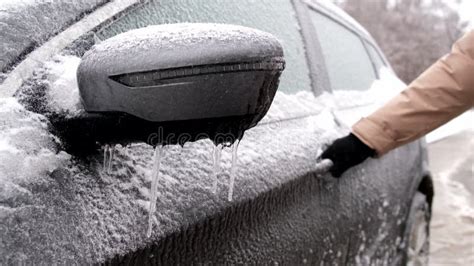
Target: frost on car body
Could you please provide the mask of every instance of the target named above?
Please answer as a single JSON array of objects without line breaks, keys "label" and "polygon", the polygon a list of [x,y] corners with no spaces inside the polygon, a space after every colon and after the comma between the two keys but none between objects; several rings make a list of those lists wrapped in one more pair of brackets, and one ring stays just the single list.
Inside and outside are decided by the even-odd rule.
[{"label": "frost on car body", "polygon": [[[128,252],[130,247],[144,246],[146,237],[149,191],[152,174],[152,148],[144,144],[137,144],[119,149],[115,152],[115,160],[108,178],[103,178],[103,159],[100,153],[81,159],[72,157],[59,149],[58,139],[49,132],[46,125],[47,120],[44,116],[27,111],[12,98],[2,105],[2,119],[7,119],[4,132],[13,132],[2,147],[8,148],[8,153],[1,152],[1,162],[10,162],[11,153],[18,152],[14,165],[9,163],[0,169],[3,182],[22,179],[20,183],[12,183],[18,189],[9,193],[9,198],[17,198],[26,191],[28,208],[14,205],[1,211],[2,225],[12,230],[0,230],[3,240],[22,237],[31,228],[35,228],[35,235],[44,235],[45,245],[38,245],[34,240],[22,242],[21,247],[7,244],[3,258],[8,261],[20,255],[18,250],[29,250],[28,258],[34,258],[44,261],[63,262],[73,260],[87,262],[98,262],[115,255]],[[273,106],[268,116],[277,119],[286,109],[289,113],[298,111],[291,105],[283,105],[286,100],[297,102],[301,108],[322,114],[316,117],[281,124],[265,123],[247,132],[239,150],[239,163],[232,167],[232,155],[225,149],[222,154],[220,183],[227,183],[231,173],[235,171],[235,187],[231,196],[237,202],[250,198],[301,175],[315,167],[310,158],[316,159],[318,148],[312,144],[324,142],[323,131],[329,137],[333,123],[329,113],[322,112],[321,103],[311,93],[294,96],[276,93],[282,104]],[[191,224],[233,204],[227,201],[229,190],[219,190],[215,195],[211,188],[215,181],[212,177],[213,167],[211,152],[214,146],[210,141],[204,140],[194,143],[186,143],[184,147],[170,146],[163,158],[161,176],[157,181],[157,190],[160,196],[157,202],[156,225],[153,235],[154,240],[173,231],[185,224]],[[49,78],[44,80],[51,110],[60,109],[74,115],[75,109],[74,99],[61,99],[54,86],[77,90],[73,79],[69,79],[60,65],[75,67],[76,57],[61,57],[46,65],[44,75]],[[35,128],[33,137],[27,138],[31,143],[24,145],[10,140],[24,125]],[[291,163],[293,158],[305,158],[306,163],[297,167]],[[57,228],[55,234],[49,234],[51,227]],[[53,257],[46,257],[51,250],[55,250]],[[28,174],[22,175],[21,169],[27,169]],[[31,168],[35,162],[43,166]],[[11,120],[15,113],[22,116]],[[61,104],[58,100],[67,101],[67,105]],[[72,82],[66,88],[63,82]],[[39,186],[34,180],[41,180]],[[70,93],[71,98],[78,94]],[[277,162],[278,168],[272,167]],[[72,254],[80,254],[79,258]]]},{"label": "frost on car body", "polygon": [[[39,191],[24,184],[32,183],[23,181],[19,191],[10,193],[11,197],[18,197],[22,191],[30,191],[29,209],[14,207],[2,211],[3,226],[11,226],[14,230],[1,230],[3,239],[20,236],[33,226],[39,235],[44,230],[48,244],[39,246],[33,241],[25,241],[21,246],[33,253],[28,257],[46,260],[45,251],[55,249],[55,256],[50,261],[68,261],[68,258],[85,262],[97,262],[117,254],[128,252],[130,247],[139,247],[146,243],[146,220],[149,195],[148,189],[152,175],[152,148],[142,143],[116,150],[116,162],[107,180],[97,179],[102,171],[102,159],[100,154],[89,156],[87,166],[63,152],[56,153],[57,144],[43,124],[36,122],[50,140],[44,143],[37,136],[32,140],[35,145],[22,146],[8,142],[14,149],[30,156],[17,158],[18,162],[26,163],[33,158],[40,161],[44,153],[29,152],[32,146],[41,149],[51,146],[48,161],[52,165],[45,171],[30,171],[29,181],[34,177],[46,180]],[[250,198],[314,169],[318,148],[314,144],[327,142],[339,134],[329,112],[324,110],[320,97],[316,98],[309,93],[303,93],[293,96],[278,92],[274,104],[266,117],[276,122],[283,112],[296,113],[300,107],[319,115],[307,119],[274,123],[267,122],[249,131],[241,143],[239,163],[235,169],[236,176],[233,200],[238,201]],[[232,204],[228,202],[226,190],[219,190],[215,196],[210,188],[215,181],[212,177],[213,167],[211,152],[213,146],[211,142],[203,140],[195,143],[187,143],[184,147],[170,146],[163,160],[161,176],[157,181],[157,189],[160,195],[157,205],[156,219],[158,224],[153,235],[153,240],[176,230],[183,224],[191,224]],[[24,118],[11,120],[8,125],[10,131],[20,130],[21,126],[18,121],[31,126],[33,118],[46,121],[44,117],[25,110],[11,98],[1,108],[4,120],[16,113],[22,114]],[[222,170],[230,174],[232,156],[225,149],[222,155]],[[18,247],[6,246],[6,260],[17,255]],[[18,177],[17,169],[2,168],[2,175],[13,174]],[[62,216],[66,209],[71,223],[64,223]],[[54,235],[48,233],[51,225],[61,230]],[[80,258],[68,253],[71,248],[82,254]],[[54,194],[58,186],[69,193]],[[90,232],[86,241],[80,236],[84,232]],[[295,159],[303,163],[297,167],[291,163]],[[28,220],[33,213],[38,217],[37,221]],[[298,108],[285,103],[298,102]],[[18,224],[13,219],[27,219]],[[5,160],[9,154],[3,154],[1,162]],[[219,182],[228,182],[220,177]],[[103,221],[96,219],[102,217]],[[295,127],[290,124],[300,125]]]}]

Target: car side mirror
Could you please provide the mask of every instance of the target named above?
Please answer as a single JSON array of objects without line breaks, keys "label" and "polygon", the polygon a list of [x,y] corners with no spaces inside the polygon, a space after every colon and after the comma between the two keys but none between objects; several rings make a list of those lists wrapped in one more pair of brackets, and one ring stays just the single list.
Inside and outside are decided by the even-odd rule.
[{"label": "car side mirror", "polygon": [[[279,83],[279,78],[285,66],[282,47],[278,39],[268,33],[246,27],[222,24],[201,24],[189,23],[152,26],[126,32],[106,40],[96,45],[84,55],[77,72],[80,95],[85,111],[76,117],[61,118],[54,121],[56,130],[71,144],[98,143],[102,144],[144,141],[152,145],[183,143],[187,141],[193,141],[206,137],[215,138],[219,134],[228,134],[240,139],[244,131],[254,126],[265,115],[271,104]],[[158,127],[162,128],[162,139],[150,137],[156,136]],[[186,134],[186,138],[178,139],[180,134]],[[214,138],[215,142],[224,142]]]}]

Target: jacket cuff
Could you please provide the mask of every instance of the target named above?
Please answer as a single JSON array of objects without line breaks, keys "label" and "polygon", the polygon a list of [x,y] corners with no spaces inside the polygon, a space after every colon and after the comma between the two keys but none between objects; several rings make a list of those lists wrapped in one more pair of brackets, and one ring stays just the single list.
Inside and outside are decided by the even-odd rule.
[{"label": "jacket cuff", "polygon": [[363,118],[352,126],[352,133],[356,136],[365,144],[376,151],[377,157],[381,156],[388,152],[394,145],[394,140],[383,128],[383,127],[374,122],[367,118]]}]

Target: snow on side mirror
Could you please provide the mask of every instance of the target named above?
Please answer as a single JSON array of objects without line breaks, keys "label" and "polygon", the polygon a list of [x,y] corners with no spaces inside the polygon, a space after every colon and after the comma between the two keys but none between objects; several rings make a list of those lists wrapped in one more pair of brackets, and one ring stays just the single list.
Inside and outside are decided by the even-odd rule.
[{"label": "snow on side mirror", "polygon": [[106,40],[95,46],[83,56],[77,72],[78,84],[82,103],[86,111],[75,117],[64,117],[52,121],[56,130],[68,145],[83,148],[94,144],[122,144],[144,141],[152,145],[163,144],[179,144],[208,137],[217,142],[230,142],[227,138],[215,139],[220,134],[234,137],[234,141],[242,137],[244,131],[256,125],[268,110],[278,87],[279,79],[285,65],[282,46],[273,35],[258,30],[240,26],[220,24],[197,24],[189,23],[152,26],[123,33]]}]

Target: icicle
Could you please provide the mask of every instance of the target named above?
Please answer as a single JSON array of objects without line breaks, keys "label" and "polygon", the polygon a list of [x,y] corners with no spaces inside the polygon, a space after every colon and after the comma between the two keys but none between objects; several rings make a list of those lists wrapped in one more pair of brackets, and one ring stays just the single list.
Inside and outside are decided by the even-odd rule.
[{"label": "icicle", "polygon": [[228,196],[228,201],[232,201],[233,196],[233,192],[235,179],[236,169],[237,159],[237,155],[238,147],[240,143],[240,141],[239,139],[232,147],[232,162],[230,172],[230,178]]},{"label": "icicle", "polygon": [[328,159],[323,159],[325,160],[317,161],[316,160],[316,164],[314,172],[318,173],[319,174],[323,174],[327,173],[332,166],[333,166],[333,162],[332,161]]},{"label": "icicle", "polygon": [[107,168],[107,154],[109,150],[109,145],[107,145],[109,144],[105,145],[103,149],[104,149],[103,164],[103,171],[106,172]]},{"label": "icicle", "polygon": [[109,148],[109,159],[107,169],[107,173],[110,174],[113,162],[115,149],[115,146],[113,146]]},{"label": "icicle", "polygon": [[217,193],[218,183],[218,175],[220,171],[220,161],[221,159],[222,149],[221,145],[215,145],[213,151],[213,168],[212,177],[214,181],[212,189],[212,191],[215,195]]},{"label": "icicle", "polygon": [[163,146],[158,146],[155,148],[154,157],[154,167],[151,186],[150,190],[150,200],[149,211],[148,224],[147,237],[150,237],[152,232],[153,223],[153,219],[155,211],[156,206],[157,194],[157,189],[160,166],[164,148]]},{"label": "icicle", "polygon": [[94,31],[93,36],[93,37],[95,44],[98,44],[102,42],[102,40],[98,37],[96,33]]}]

